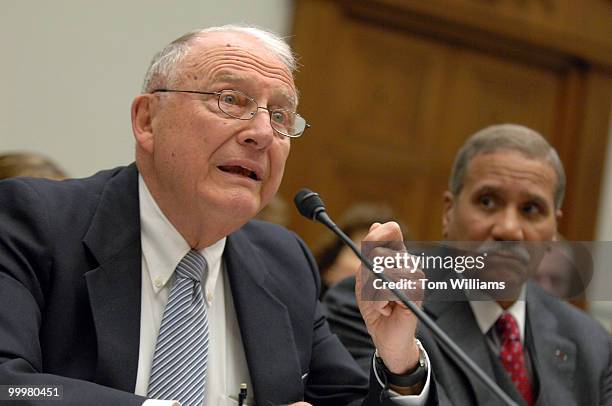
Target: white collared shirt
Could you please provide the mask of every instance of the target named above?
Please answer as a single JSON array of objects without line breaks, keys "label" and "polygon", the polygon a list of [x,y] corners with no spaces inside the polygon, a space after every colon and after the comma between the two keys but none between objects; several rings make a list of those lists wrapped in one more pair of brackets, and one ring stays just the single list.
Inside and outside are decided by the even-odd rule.
[{"label": "white collared shirt", "polygon": [[[483,334],[491,337],[497,340],[494,344],[499,344],[499,337],[495,334],[489,334],[496,330],[492,328],[498,319],[505,311],[497,302],[489,300],[473,300],[469,302],[480,330]],[[526,292],[526,287],[524,284],[518,298],[506,311],[513,316],[517,323],[520,334],[521,343],[524,343],[526,316],[526,304],[525,300]],[[499,353],[499,345],[496,345],[496,353]]]},{"label": "white collared shirt", "polygon": [[[172,284],[174,280],[174,271],[178,264],[191,248],[162,212],[151,195],[142,178],[139,174],[139,188],[142,258],[141,313],[139,359],[135,393],[146,397],[157,337]],[[226,237],[199,252],[206,258],[208,266],[208,276],[203,291],[206,301],[210,332],[207,384],[205,405],[237,405],[236,401],[230,398],[237,396],[241,382],[246,384],[251,388],[246,359],[224,265],[222,259]],[[179,402],[156,400],[149,400],[144,402],[143,406],[166,405],[177,405]]]}]

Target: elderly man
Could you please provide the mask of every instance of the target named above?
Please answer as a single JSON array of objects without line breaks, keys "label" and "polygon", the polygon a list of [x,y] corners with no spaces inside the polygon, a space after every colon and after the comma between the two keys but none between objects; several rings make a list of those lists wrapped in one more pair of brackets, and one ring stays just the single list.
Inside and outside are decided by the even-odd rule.
[{"label": "elderly man", "polygon": [[[288,46],[273,34],[247,27],[226,26],[191,32],[168,45],[154,59],[146,75],[143,92],[133,100],[131,118],[136,144],[136,164],[101,172],[87,179],[54,182],[23,178],[0,183],[0,383],[4,385],[0,399],[21,399],[20,405],[33,405],[61,397],[60,405],[178,405],[234,405],[246,398],[246,404],[273,405],[307,401],[319,405],[370,404],[390,403],[389,395],[406,404],[423,403],[429,378],[421,376],[416,385],[402,385],[404,376],[410,377],[422,354],[412,340],[403,340],[399,347],[388,346],[380,336],[382,363],[368,389],[367,380],[335,336],[331,334],[318,301],[319,279],[313,258],[300,239],[281,227],[249,220],[272,199],[280,184],[292,137],[299,137],[308,125],[296,112],[297,94],[292,74],[296,64]],[[393,319],[382,309],[371,331],[394,331]],[[40,385],[45,391],[30,392],[14,391],[20,385]],[[399,329],[398,338],[413,337],[414,325]],[[397,383],[391,393],[382,384],[388,371],[387,383]],[[239,394],[242,383],[246,383],[246,393]],[[392,317],[407,313],[399,308]]]},{"label": "elderly man", "polygon": [[[425,301],[424,309],[468,355],[512,397],[520,404],[535,405],[589,405],[612,404],[612,351],[610,338],[600,325],[582,312],[548,295],[530,282],[524,283],[524,275],[515,275],[513,270],[505,278],[507,283],[516,287],[508,289],[500,300],[468,300],[462,292],[463,300],[435,300],[435,294]],[[541,135],[525,127],[514,125],[497,125],[486,128],[469,138],[457,155],[449,183],[449,190],[444,195],[443,234],[448,241],[525,242],[554,240],[565,186],[564,170],[556,152]],[[444,346],[438,344],[427,329],[423,328],[418,332],[428,353],[440,403],[459,405],[499,405],[499,400],[468,372],[467,368],[456,361]],[[358,321],[358,312],[353,293],[355,281],[349,279],[331,288],[324,299],[329,311],[329,324],[354,355],[362,356],[366,347],[374,348],[363,323]],[[401,239],[401,234],[394,224],[375,225],[366,241],[389,241]],[[381,240],[377,234],[382,227],[386,227],[386,236]],[[369,315],[361,304],[364,319],[370,324]],[[487,274],[485,268],[480,275],[486,280]]]}]

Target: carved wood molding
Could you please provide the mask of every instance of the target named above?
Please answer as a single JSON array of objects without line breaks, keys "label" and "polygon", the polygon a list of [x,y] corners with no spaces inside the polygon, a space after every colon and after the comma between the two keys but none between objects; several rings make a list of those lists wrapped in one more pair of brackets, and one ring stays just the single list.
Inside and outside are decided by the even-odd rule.
[{"label": "carved wood molding", "polygon": [[[588,35],[576,29],[578,22],[574,23],[574,31],[564,28],[568,16],[558,16],[555,24],[543,24],[527,16],[523,17],[520,11],[535,10],[540,13],[539,21],[543,21],[542,15],[546,13],[556,14],[561,0],[367,0],[363,1],[349,0],[336,0],[341,4],[345,12],[357,17],[368,19],[375,19],[380,23],[430,35],[436,35],[474,45],[490,48],[491,42],[498,42],[501,47],[528,49],[543,53],[543,58],[579,61],[612,72],[612,6],[610,13],[610,25],[606,29],[608,35]],[[582,0],[586,3],[602,0]],[[498,12],[501,8],[510,12],[502,13]]]},{"label": "carved wood molding", "polygon": [[554,13],[559,7],[559,0],[466,0],[466,2],[476,3],[490,7],[507,7],[514,8],[518,11],[525,12],[523,11],[536,9],[536,10],[548,13]]}]

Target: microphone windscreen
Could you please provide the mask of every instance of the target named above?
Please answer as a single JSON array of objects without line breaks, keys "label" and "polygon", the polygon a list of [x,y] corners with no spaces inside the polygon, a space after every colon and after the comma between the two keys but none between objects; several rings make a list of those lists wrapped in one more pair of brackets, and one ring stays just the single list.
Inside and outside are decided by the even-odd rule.
[{"label": "microphone windscreen", "polygon": [[322,200],[318,194],[308,189],[302,189],[294,196],[294,202],[299,212],[305,217],[314,221],[316,216],[320,211],[325,211],[325,207]]}]

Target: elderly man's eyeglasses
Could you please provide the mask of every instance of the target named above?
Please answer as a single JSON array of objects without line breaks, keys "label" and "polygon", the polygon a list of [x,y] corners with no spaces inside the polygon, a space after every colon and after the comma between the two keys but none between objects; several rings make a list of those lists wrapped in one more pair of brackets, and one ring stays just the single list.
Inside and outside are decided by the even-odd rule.
[{"label": "elderly man's eyeglasses", "polygon": [[295,112],[283,109],[269,109],[265,107],[258,106],[257,102],[251,97],[241,92],[234,90],[223,90],[219,92],[207,92],[183,90],[163,89],[156,89],[150,93],[167,92],[185,93],[207,95],[216,95],[218,98],[218,106],[221,111],[231,117],[242,120],[252,120],[260,109],[268,111],[270,118],[271,127],[280,134],[289,137],[295,138],[301,136],[309,126],[304,118]]}]

